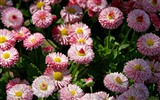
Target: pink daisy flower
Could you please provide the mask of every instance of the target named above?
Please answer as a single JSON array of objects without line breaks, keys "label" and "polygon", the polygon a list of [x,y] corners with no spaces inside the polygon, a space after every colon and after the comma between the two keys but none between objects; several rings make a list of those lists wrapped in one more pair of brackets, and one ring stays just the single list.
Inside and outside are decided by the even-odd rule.
[{"label": "pink daisy flower", "polygon": [[68,85],[69,84],[70,84],[72,78],[71,75],[70,75],[68,70],[66,69],[60,70],[56,70],[51,67],[47,67],[45,70],[44,74],[45,76],[49,76],[53,81],[54,79],[54,85],[56,90],[58,90]]},{"label": "pink daisy flower", "polygon": [[145,11],[148,12],[156,12],[160,11],[160,0],[143,0],[142,2],[142,6]]},{"label": "pink daisy flower", "polygon": [[98,94],[94,93],[87,93],[78,100],[103,100],[103,98],[101,98]]},{"label": "pink daisy flower", "polygon": [[135,60],[128,61],[124,67],[123,71],[124,71],[127,76],[133,80],[138,83],[142,83],[147,80],[148,80],[151,75],[151,70],[149,66],[145,60],[141,59],[133,59]]},{"label": "pink daisy flower", "polygon": [[19,28],[12,31],[12,33],[14,34],[16,41],[17,39],[19,43],[21,41],[28,37],[31,33],[29,29],[25,27],[21,27]]},{"label": "pink daisy flower", "polygon": [[127,90],[128,86],[128,81],[127,77],[122,74],[122,73],[115,72],[113,73],[107,74],[104,79],[103,82],[105,86],[105,87],[112,91],[119,92],[117,93],[122,93]]},{"label": "pink daisy flower", "polygon": [[7,100],[32,100],[33,96],[33,94],[30,86],[28,86],[25,84],[18,84],[16,85],[15,85],[10,89],[7,91]]},{"label": "pink daisy flower", "polygon": [[149,17],[146,12],[142,11],[144,10],[137,9],[135,9],[131,11],[130,12],[127,17],[128,26],[132,28],[136,31],[139,32],[143,32],[147,30],[150,26],[150,21]]},{"label": "pink daisy flower", "polygon": [[50,2],[49,2],[46,0],[38,0],[33,3],[35,4],[31,4],[29,8],[31,14],[33,14],[39,10],[44,10],[50,12],[51,12],[51,9]]},{"label": "pink daisy flower", "polygon": [[92,60],[93,62],[94,54],[94,53],[91,47],[87,45],[78,45],[72,44],[74,45],[71,45],[68,51],[68,55],[70,59],[71,61],[72,59],[75,63],[82,64],[87,64],[91,62]]},{"label": "pink daisy flower", "polygon": [[3,10],[1,14],[2,14],[1,18],[2,22],[4,25],[5,26],[9,28],[9,27],[14,28],[18,28],[22,26],[23,22],[24,21],[23,16],[20,10],[17,9],[13,7],[9,7],[7,8],[4,10]]},{"label": "pink daisy flower", "polygon": [[89,0],[76,0],[77,6],[78,4],[81,8],[85,9],[87,6],[87,1]]},{"label": "pink daisy flower", "polygon": [[146,61],[149,66],[150,66],[151,70],[152,73],[150,77],[147,81],[149,83],[157,83],[157,82],[160,78],[160,63],[159,62],[154,60],[152,61],[146,60],[148,61]]},{"label": "pink daisy flower", "polygon": [[17,50],[16,49],[12,47],[13,48],[11,48],[7,50],[3,51],[0,49],[0,66],[5,67],[3,68],[8,68],[13,65],[17,63],[15,62],[17,62],[19,58],[19,54]]},{"label": "pink daisy flower", "polygon": [[43,98],[47,97],[52,94],[55,89],[54,85],[54,81],[52,80],[47,76],[40,76],[36,78],[35,79],[32,84],[32,88],[33,94],[37,96],[39,98]]},{"label": "pink daisy flower", "polygon": [[51,5],[60,3],[62,0],[44,0],[50,3]]},{"label": "pink daisy flower", "polygon": [[40,33],[35,33],[31,35],[26,38],[23,42],[23,46],[28,50],[32,50],[34,48],[35,49],[39,47],[37,46],[40,46],[44,40],[45,37]]},{"label": "pink daisy flower", "polygon": [[148,33],[146,34],[141,36],[138,40],[136,46],[137,44],[137,49],[140,53],[144,55],[151,56],[157,55],[160,51],[160,38],[156,35],[152,33]]},{"label": "pink daisy flower", "polygon": [[75,23],[71,25],[69,29],[70,37],[72,37],[72,35],[77,35],[75,34],[79,35],[83,35],[89,37],[91,34],[91,29],[85,24],[81,22],[77,23]]},{"label": "pink daisy flower", "polygon": [[149,91],[147,87],[142,83],[136,83],[132,86],[130,87],[133,88],[134,90],[134,88],[141,92],[142,93],[144,93],[146,98],[145,100],[149,97]]},{"label": "pink daisy flower", "polygon": [[46,57],[46,60],[45,61],[48,67],[53,67],[53,68],[58,70],[62,70],[67,68],[69,64],[68,57],[65,57],[67,56],[63,54],[58,52],[59,53],[54,52],[53,53],[49,53]]},{"label": "pink daisy flower", "polygon": [[0,29],[0,49],[2,50],[6,50],[14,46],[16,41],[15,36],[14,38],[14,34],[12,34],[9,30],[5,29]]},{"label": "pink daisy flower", "polygon": [[61,17],[64,21],[64,23],[72,23],[70,24],[77,22],[81,21],[81,20],[83,16],[82,8],[81,8],[77,5],[68,5],[70,6],[63,7],[63,8],[60,12]]},{"label": "pink daisy flower", "polygon": [[87,44],[87,45],[92,47],[93,43],[92,39],[88,36],[83,35],[79,35],[75,34],[77,35],[71,35],[73,36],[69,37],[69,41],[70,45],[76,44],[79,45],[77,44],[82,45]]},{"label": "pink daisy flower", "polygon": [[62,88],[58,91],[59,95],[59,99],[62,100],[77,100],[77,99],[82,97],[84,95],[83,91],[79,86],[70,84],[69,85],[63,88]]},{"label": "pink daisy flower", "polygon": [[149,13],[149,16],[151,20],[156,31],[158,31],[160,28],[160,20],[157,14],[155,13]]},{"label": "pink daisy flower", "polygon": [[87,8],[93,11],[94,12],[98,13],[99,12],[107,6],[108,4],[106,0],[88,0],[87,3]]},{"label": "pink daisy flower", "polygon": [[116,29],[117,28],[122,24],[124,16],[123,18],[123,14],[118,8],[114,7],[108,7],[104,9],[100,12],[100,13],[98,18],[99,22],[101,25],[103,27],[107,29]]},{"label": "pink daisy flower", "polygon": [[99,91],[99,92],[94,93],[98,95],[103,99],[101,100],[115,100],[115,99],[112,95],[110,98],[108,93],[107,95],[107,93],[103,91]]},{"label": "pink daisy flower", "polygon": [[49,12],[45,10],[40,10],[36,12],[32,15],[32,21],[35,26],[39,28],[45,28],[49,27],[52,23],[53,19],[52,18],[52,14]]},{"label": "pink daisy flower", "polygon": [[26,80],[20,80],[20,78],[15,78],[11,80],[10,79],[6,86],[6,90],[8,90],[17,84],[24,84],[29,85],[29,82]]},{"label": "pink daisy flower", "polygon": [[68,38],[70,33],[68,32],[69,28],[69,25],[67,24],[60,24],[62,25],[55,26],[52,31],[52,36],[55,41],[61,45],[68,45],[69,43],[68,42]]},{"label": "pink daisy flower", "polygon": [[12,0],[0,0],[0,12],[6,8],[9,7],[13,6],[13,4]]},{"label": "pink daisy flower", "polygon": [[146,100],[146,96],[142,93],[144,92],[137,91],[139,90],[133,88],[129,89],[128,91],[126,91],[119,96],[116,100]]}]

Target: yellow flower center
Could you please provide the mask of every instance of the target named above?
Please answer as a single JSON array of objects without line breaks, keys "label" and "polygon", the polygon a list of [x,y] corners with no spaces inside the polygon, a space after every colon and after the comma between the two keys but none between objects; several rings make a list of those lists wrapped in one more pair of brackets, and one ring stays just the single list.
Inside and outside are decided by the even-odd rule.
[{"label": "yellow flower center", "polygon": [[15,91],[15,96],[20,97],[21,97],[23,93],[21,91],[17,91],[16,93]]},{"label": "yellow flower center", "polygon": [[0,0],[0,4],[1,6],[5,6],[6,4],[6,0]]},{"label": "yellow flower center", "polygon": [[85,56],[86,54],[84,50],[83,49],[82,47],[78,52],[77,51],[78,56]]},{"label": "yellow flower center", "polygon": [[44,6],[44,2],[41,1],[37,3],[36,6],[38,9],[39,9]]},{"label": "yellow flower center", "polygon": [[83,32],[83,30],[81,28],[77,28],[76,31],[77,34],[82,34]]},{"label": "yellow flower center", "polygon": [[139,64],[138,64],[134,66],[134,69],[138,71],[141,71],[143,69],[141,65]]},{"label": "yellow flower center", "polygon": [[109,99],[105,97],[104,100],[108,100]]},{"label": "yellow flower center", "polygon": [[3,56],[4,59],[8,59],[10,56],[11,55],[7,52],[8,53],[4,53]]},{"label": "yellow flower center", "polygon": [[149,65],[150,67],[152,72],[154,73],[156,71],[155,67],[151,64]]},{"label": "yellow flower center", "polygon": [[46,91],[48,88],[48,84],[47,83],[43,83],[40,85],[40,89],[44,91]]},{"label": "yellow flower center", "polygon": [[117,83],[122,84],[122,81],[120,77],[115,77],[114,79]]},{"label": "yellow flower center", "polygon": [[136,19],[137,22],[143,22],[143,16],[138,16]]},{"label": "yellow flower center", "polygon": [[82,38],[81,37],[78,41],[78,43],[85,43],[85,40]]},{"label": "yellow flower center", "polygon": [[154,45],[154,41],[152,39],[148,39],[146,42],[148,46],[153,46]]},{"label": "yellow flower center", "polygon": [[62,31],[61,29],[61,35],[68,35],[68,31],[65,27]]},{"label": "yellow flower center", "polygon": [[19,34],[20,37],[24,36],[23,35],[22,31],[20,31]]},{"label": "yellow flower center", "polygon": [[53,78],[58,81],[61,81],[63,78],[63,74],[60,72],[54,72],[53,74]]},{"label": "yellow flower center", "polygon": [[73,8],[70,7],[66,10],[71,14],[75,14],[76,10]]},{"label": "yellow flower center", "polygon": [[76,92],[77,91],[71,90],[70,91],[73,97],[76,93]]},{"label": "yellow flower center", "polygon": [[108,15],[108,19],[114,19],[115,16],[113,12],[110,12]]},{"label": "yellow flower center", "polygon": [[55,62],[61,62],[61,59],[57,57],[53,59]]},{"label": "yellow flower center", "polygon": [[135,97],[131,96],[130,97],[129,95],[128,100],[135,100]]},{"label": "yellow flower center", "polygon": [[5,38],[7,37],[1,36],[0,37],[0,44],[5,43],[7,39]]},{"label": "yellow flower center", "polygon": [[36,38],[34,37],[30,39],[30,42],[33,43],[36,41]]},{"label": "yellow flower center", "polygon": [[155,6],[158,4],[157,0],[151,0],[152,5]]}]

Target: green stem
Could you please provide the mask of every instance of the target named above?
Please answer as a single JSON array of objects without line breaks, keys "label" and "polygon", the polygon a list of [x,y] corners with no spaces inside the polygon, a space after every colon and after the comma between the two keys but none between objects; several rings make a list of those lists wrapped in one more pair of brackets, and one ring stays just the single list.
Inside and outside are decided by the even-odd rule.
[{"label": "green stem", "polygon": [[122,43],[120,44],[123,45],[124,43],[127,39],[131,30],[131,28],[128,29],[130,30],[128,30],[126,35]]},{"label": "green stem", "polygon": [[73,67],[75,67],[72,73],[72,76],[74,80],[75,76],[77,70],[79,66],[79,64],[77,64]]},{"label": "green stem", "polygon": [[131,38],[129,45],[130,47],[130,43],[131,44],[136,32],[134,31]]},{"label": "green stem", "polygon": [[93,89],[94,88],[90,87],[90,92],[93,93]]}]

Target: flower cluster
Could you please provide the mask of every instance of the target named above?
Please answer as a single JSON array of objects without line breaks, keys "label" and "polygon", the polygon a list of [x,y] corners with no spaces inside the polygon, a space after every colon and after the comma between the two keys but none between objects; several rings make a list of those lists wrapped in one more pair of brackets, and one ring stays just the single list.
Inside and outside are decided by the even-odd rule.
[{"label": "flower cluster", "polygon": [[0,76],[1,74],[0,83],[0,95],[1,99],[14,100],[55,99],[64,100],[151,100],[152,94],[156,99],[160,94],[160,36],[158,33],[160,29],[160,21],[158,13],[160,12],[160,0],[18,0],[20,1],[12,0],[0,0]]}]

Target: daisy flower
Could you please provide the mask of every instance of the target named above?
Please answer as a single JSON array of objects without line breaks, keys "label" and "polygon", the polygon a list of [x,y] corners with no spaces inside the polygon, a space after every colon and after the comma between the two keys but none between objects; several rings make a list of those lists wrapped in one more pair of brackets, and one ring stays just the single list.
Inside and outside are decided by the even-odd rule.
[{"label": "daisy flower", "polygon": [[127,90],[128,86],[128,81],[127,77],[122,74],[122,73],[115,72],[113,73],[107,74],[104,79],[103,82],[105,86],[105,87],[112,91],[119,92],[117,93],[122,93]]},{"label": "daisy flower", "polygon": [[103,27],[107,29],[116,29],[117,28],[122,24],[124,16],[123,18],[123,14],[118,8],[114,7],[108,7],[104,9],[100,12],[100,13],[98,18],[99,22],[101,25]]},{"label": "daisy flower", "polygon": [[150,77],[147,81],[147,83],[157,83],[157,82],[160,78],[160,63],[159,62],[154,60],[152,61],[146,60],[148,61],[146,61],[149,66],[150,66],[151,70],[152,73]]},{"label": "daisy flower", "polygon": [[146,96],[142,93],[144,92],[141,92],[134,88],[129,89],[128,91],[126,91],[120,95],[119,96],[116,100],[146,100]]},{"label": "daisy flower", "polygon": [[60,3],[62,0],[44,0],[50,3],[52,5]]},{"label": "daisy flower", "polygon": [[25,27],[21,27],[17,29],[15,29],[11,32],[14,34],[16,41],[17,39],[19,43],[21,41],[28,37],[31,33],[29,29]]},{"label": "daisy flower", "polygon": [[29,8],[31,14],[33,14],[39,10],[44,10],[50,12],[51,12],[51,9],[50,2],[49,2],[46,0],[38,0],[33,3],[35,4],[31,4]]},{"label": "daisy flower", "polygon": [[0,49],[2,50],[6,50],[14,46],[16,41],[15,36],[14,38],[14,34],[12,34],[9,30],[5,29],[0,29]]},{"label": "daisy flower", "polygon": [[138,40],[136,46],[137,44],[137,48],[140,53],[147,56],[153,56],[157,55],[160,51],[160,38],[156,35],[152,33],[148,33],[146,34],[141,36]]},{"label": "daisy flower", "polygon": [[9,29],[9,27],[14,28],[18,28],[22,26],[24,19],[23,20],[23,16],[21,12],[21,11],[16,8],[12,7],[10,7],[6,8],[6,9],[2,11],[1,16],[2,24],[3,22],[4,26],[8,27]]},{"label": "daisy flower", "polygon": [[158,31],[160,28],[160,20],[157,14],[155,13],[149,13],[150,20],[151,20],[156,31]]},{"label": "daisy flower", "polygon": [[78,100],[103,100],[103,98],[101,98],[98,94],[94,93],[87,93]]},{"label": "daisy flower", "polygon": [[70,6],[63,7],[63,8],[60,12],[61,17],[64,21],[66,23],[70,23],[70,24],[81,21],[81,20],[83,16],[82,8],[81,8],[77,5],[68,5]]},{"label": "daisy flower", "polygon": [[87,6],[87,0],[75,0],[77,4],[78,5],[82,8],[85,9]]},{"label": "daisy flower", "polygon": [[94,93],[98,95],[103,99],[101,100],[114,100],[116,99],[112,96],[113,97],[109,97],[109,93],[108,95],[107,93],[103,91],[99,91],[99,92]]},{"label": "daisy flower", "polygon": [[160,11],[160,0],[143,0],[142,2],[142,6],[145,11],[148,12],[156,12]]},{"label": "daisy flower", "polygon": [[75,63],[82,64],[87,64],[91,62],[92,60],[93,62],[94,54],[94,53],[91,47],[87,45],[78,45],[72,44],[74,45],[71,45],[68,51],[68,56],[70,59],[71,60],[75,62]]},{"label": "daisy flower", "polygon": [[77,35],[81,35],[88,36],[88,38],[91,34],[91,29],[85,24],[81,22],[77,23],[79,22],[72,24],[69,29],[70,36],[77,34]]},{"label": "daisy flower", "polygon": [[13,6],[13,4],[12,0],[0,0],[0,12],[6,8],[9,7]]},{"label": "daisy flower", "polygon": [[32,21],[35,26],[39,28],[45,28],[49,27],[52,23],[53,19],[52,18],[52,14],[49,12],[45,10],[40,10],[36,12],[32,15]]},{"label": "daisy flower", "polygon": [[19,84],[15,85],[10,89],[7,91],[7,100],[32,100],[33,96],[32,90],[31,90],[30,86],[28,86],[25,84]]},{"label": "daisy flower", "polygon": [[46,57],[46,60],[45,61],[48,67],[53,67],[55,69],[61,70],[62,68],[62,70],[68,67],[69,64],[68,57],[65,57],[67,56],[63,54],[58,52],[59,53],[54,52],[53,53],[49,53]]},{"label": "daisy flower", "polygon": [[77,100],[77,98],[79,98],[83,96],[84,95],[83,91],[79,86],[70,84],[69,85],[63,88],[62,88],[58,91],[60,100]]},{"label": "daisy flower", "polygon": [[29,85],[29,82],[26,80],[20,80],[20,78],[15,78],[11,80],[10,79],[6,86],[6,90],[8,90],[17,84],[24,84]]},{"label": "daisy flower", "polygon": [[61,45],[68,45],[69,43],[68,42],[68,38],[70,33],[68,32],[69,28],[69,25],[67,24],[60,24],[62,25],[55,26],[52,31],[52,36],[55,41]]},{"label": "daisy flower", "polygon": [[106,0],[88,0],[87,3],[87,8],[93,11],[94,12],[98,13],[99,12],[107,6],[108,4]]},{"label": "daisy flower", "polygon": [[32,84],[32,88],[33,94],[37,96],[39,98],[43,98],[47,97],[52,94],[55,89],[54,85],[54,81],[52,80],[47,76],[40,76],[38,77],[34,80]]},{"label": "daisy flower", "polygon": [[139,9],[135,9],[131,11],[130,12],[127,17],[128,26],[132,28],[136,31],[139,32],[143,32],[147,30],[150,26],[150,21],[149,17],[145,11]]},{"label": "daisy flower", "polygon": [[51,67],[47,67],[45,70],[44,74],[45,76],[49,76],[53,81],[54,79],[54,85],[56,90],[58,90],[68,85],[69,84],[70,84],[72,78],[71,75],[70,75],[68,70],[66,69],[60,70],[56,70]]},{"label": "daisy flower", "polygon": [[76,35],[78,34],[70,36],[68,40],[69,40],[70,45],[76,44],[79,45],[77,44],[82,45],[87,44],[87,45],[92,47],[93,43],[92,39],[88,36],[82,35]]},{"label": "daisy flower", "polygon": [[135,60],[128,61],[124,67],[123,71],[124,71],[127,76],[133,80],[138,83],[142,83],[147,80],[148,80],[151,75],[151,70],[149,66],[145,60],[141,59],[133,59]]},{"label": "daisy flower", "polygon": [[142,93],[144,93],[146,98],[145,100],[149,97],[149,91],[147,87],[142,83],[135,83],[134,85],[129,88],[134,88],[141,92]]},{"label": "daisy flower", "polygon": [[23,46],[28,50],[32,50],[34,48],[35,49],[39,47],[37,46],[40,46],[44,40],[45,37],[40,33],[35,33],[31,35],[26,38],[23,42]]},{"label": "daisy flower", "polygon": [[17,63],[16,62],[19,60],[19,55],[18,51],[14,48],[13,47],[9,49],[4,51],[0,49],[0,66],[5,67],[3,68],[8,68],[13,65]]}]

